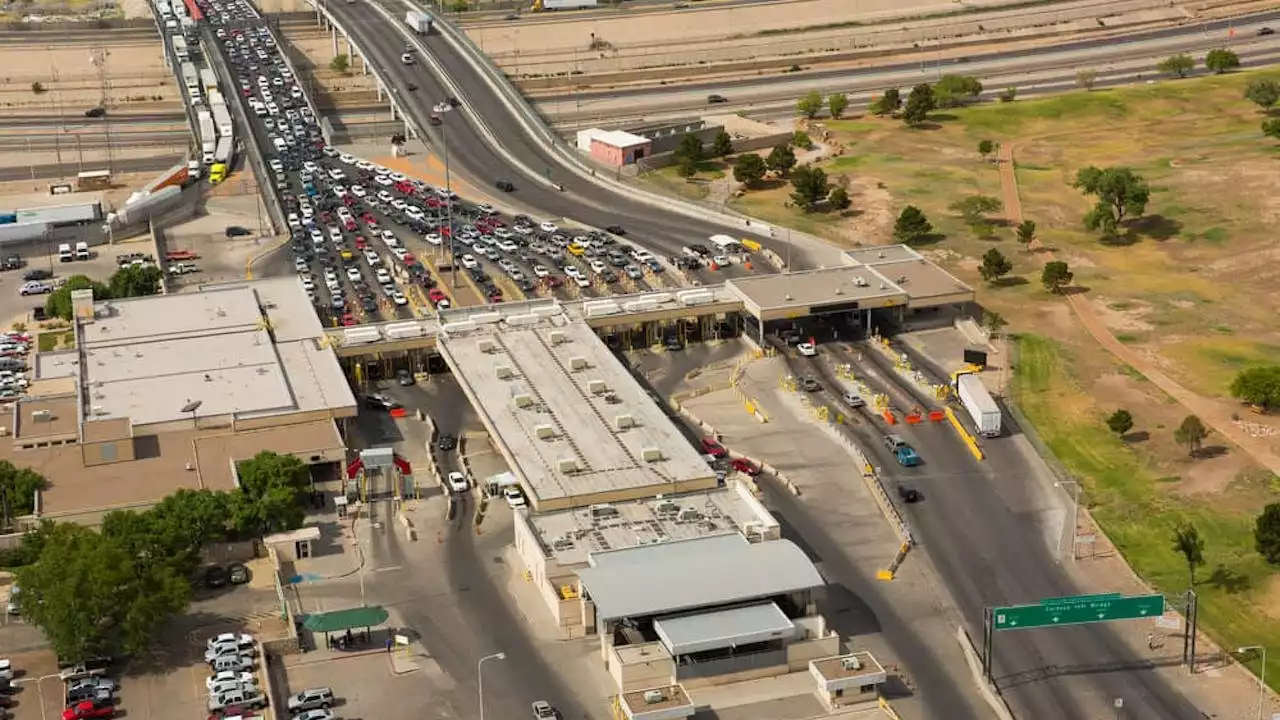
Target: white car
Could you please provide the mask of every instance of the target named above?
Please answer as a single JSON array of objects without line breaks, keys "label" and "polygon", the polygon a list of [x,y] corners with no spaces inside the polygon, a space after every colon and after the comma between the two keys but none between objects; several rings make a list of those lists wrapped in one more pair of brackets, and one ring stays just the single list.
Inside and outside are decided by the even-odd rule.
[{"label": "white car", "polygon": [[555,233],[558,229],[557,225],[549,221],[542,221],[539,226],[540,230],[545,233]]},{"label": "white car", "polygon": [[351,194],[358,198],[365,198],[367,195],[367,191],[363,186],[359,185],[351,185],[350,190]]},{"label": "white car", "polygon": [[816,348],[814,344],[809,342],[804,342],[797,345],[797,350],[800,355],[807,357],[815,357],[817,354]]},{"label": "white car", "polygon": [[524,507],[528,504],[520,488],[515,486],[506,486],[503,491],[504,498],[509,506],[513,509]]},{"label": "white car", "polygon": [[362,280],[362,274],[358,267],[349,267],[346,273],[348,280],[356,284]]},{"label": "white car", "polygon": [[427,233],[424,237],[426,242],[434,246],[441,246],[443,241],[442,236],[437,233]]},{"label": "white car", "polygon": [[451,491],[457,493],[463,493],[467,491],[469,487],[468,481],[463,473],[455,471],[449,473],[447,479],[447,483]]},{"label": "white car", "polygon": [[287,222],[290,228],[295,230],[301,228],[301,221],[297,213],[290,212],[287,217]]},{"label": "white car", "polygon": [[479,263],[472,254],[466,254],[461,257],[461,263],[464,268],[470,270],[478,267]]},{"label": "white car", "polygon": [[[209,694],[213,696],[240,690],[250,693],[258,690],[252,673],[240,673],[240,675],[248,676],[248,681],[243,681],[236,677],[226,680],[218,680],[208,687]],[[237,675],[234,671],[225,674]]]},{"label": "white car", "polygon": [[231,644],[241,648],[251,648],[256,644],[256,640],[251,634],[243,633],[224,633],[208,638],[207,649],[211,649],[219,645]]},{"label": "white car", "polygon": [[293,720],[336,720],[336,716],[332,710],[321,708],[307,710],[293,716]]},{"label": "white car", "polygon": [[712,259],[713,264],[721,267],[725,267],[731,265],[732,263],[729,257],[725,255],[715,255]]},{"label": "white car", "polygon": [[550,276],[550,270],[542,265],[536,265],[533,267],[533,271],[536,277],[540,278],[544,278]]},{"label": "white car", "polygon": [[306,272],[309,268],[308,264],[305,259],[300,257],[295,259],[295,271],[299,273]]},{"label": "white car", "polygon": [[364,254],[367,263],[372,266],[376,266],[381,264],[381,258],[372,250],[366,250]]},{"label": "white car", "polygon": [[576,285],[580,288],[589,288],[591,284],[590,280],[585,277],[581,275],[579,275],[573,278]]},{"label": "white car", "polygon": [[408,301],[404,294],[398,291],[397,291],[392,295],[392,299],[395,305],[400,306],[404,306],[408,304]]}]

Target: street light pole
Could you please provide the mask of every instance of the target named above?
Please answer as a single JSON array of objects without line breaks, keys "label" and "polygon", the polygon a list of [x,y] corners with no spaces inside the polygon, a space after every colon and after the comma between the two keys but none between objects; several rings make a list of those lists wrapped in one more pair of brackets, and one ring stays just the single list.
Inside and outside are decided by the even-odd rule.
[{"label": "street light pole", "polygon": [[1262,720],[1264,714],[1266,694],[1266,686],[1265,682],[1266,670],[1266,661],[1267,651],[1265,646],[1259,645],[1251,645],[1237,648],[1237,654],[1241,654],[1253,651],[1258,651],[1261,655],[1261,667],[1259,677],[1257,719]]},{"label": "street light pole", "polygon": [[485,661],[493,659],[501,660],[505,660],[506,657],[504,652],[497,652],[480,658],[477,663],[478,693],[478,698],[479,714],[480,720],[484,720],[485,715],[484,710],[483,679],[482,666]]},{"label": "street light pole", "polygon": [[454,237],[454,229],[452,223],[452,212],[453,200],[451,186],[451,175],[447,134],[447,123],[444,116],[447,113],[438,113],[441,117],[441,136],[445,167],[446,211],[446,219],[448,230],[448,237],[449,257],[451,269],[451,286],[456,293],[457,287],[457,272],[456,249]]}]

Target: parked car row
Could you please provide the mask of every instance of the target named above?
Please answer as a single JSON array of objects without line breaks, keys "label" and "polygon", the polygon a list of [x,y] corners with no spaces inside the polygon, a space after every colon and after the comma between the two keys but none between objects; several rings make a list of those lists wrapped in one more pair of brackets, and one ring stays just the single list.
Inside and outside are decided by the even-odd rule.
[{"label": "parked car row", "polygon": [[89,657],[77,663],[60,664],[59,677],[64,684],[64,709],[61,720],[83,720],[114,717],[116,713],[116,702],[117,682],[107,675],[113,663],[113,657]]},{"label": "parked car row", "polygon": [[336,700],[332,689],[326,687],[306,689],[289,696],[286,702],[286,707],[292,720],[336,720],[336,716],[330,709]]},{"label": "parked car row", "polygon": [[257,653],[257,642],[253,635],[245,633],[224,633],[207,638],[205,657],[213,673],[205,680],[208,693],[208,710],[217,717],[228,718],[244,715],[248,712],[266,707],[269,701],[257,681],[255,657]]}]

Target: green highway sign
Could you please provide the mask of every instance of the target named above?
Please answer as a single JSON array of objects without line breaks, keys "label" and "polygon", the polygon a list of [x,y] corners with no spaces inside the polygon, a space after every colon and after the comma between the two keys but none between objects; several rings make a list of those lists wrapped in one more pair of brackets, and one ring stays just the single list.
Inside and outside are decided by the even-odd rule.
[{"label": "green highway sign", "polygon": [[992,609],[993,630],[1014,630],[1082,624],[1160,616],[1164,614],[1165,604],[1163,595],[1123,596],[1118,593],[1085,595],[1045,599],[1034,605],[999,607]]}]

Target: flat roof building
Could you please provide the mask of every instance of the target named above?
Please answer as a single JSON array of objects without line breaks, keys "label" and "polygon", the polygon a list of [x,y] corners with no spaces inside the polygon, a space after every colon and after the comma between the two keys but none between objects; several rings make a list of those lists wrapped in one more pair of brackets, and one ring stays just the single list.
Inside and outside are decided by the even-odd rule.
[{"label": "flat roof building", "polygon": [[437,346],[538,512],[714,488],[716,474],[587,324],[571,322],[554,306],[552,315],[505,316],[495,313],[445,325]]},{"label": "flat roof building", "polygon": [[94,302],[89,291],[73,293],[75,349],[37,355],[30,395],[14,403],[8,431],[12,441],[0,443],[0,457],[42,473],[50,483],[40,498],[39,516],[96,523],[108,509],[147,507],[180,488],[233,489],[236,463],[267,449],[293,455],[309,463],[342,462],[346,447],[337,423],[356,414],[356,401],[299,281],[292,277],[201,287],[195,292]]},{"label": "flat roof building", "polygon": [[515,547],[523,561],[530,580],[558,626],[569,635],[580,634],[583,618],[576,572],[589,567],[592,554],[725,534],[745,537],[753,543],[780,538],[780,525],[744,483],[731,482],[728,486],[710,491],[657,497],[535,514],[518,513],[515,522]]}]

